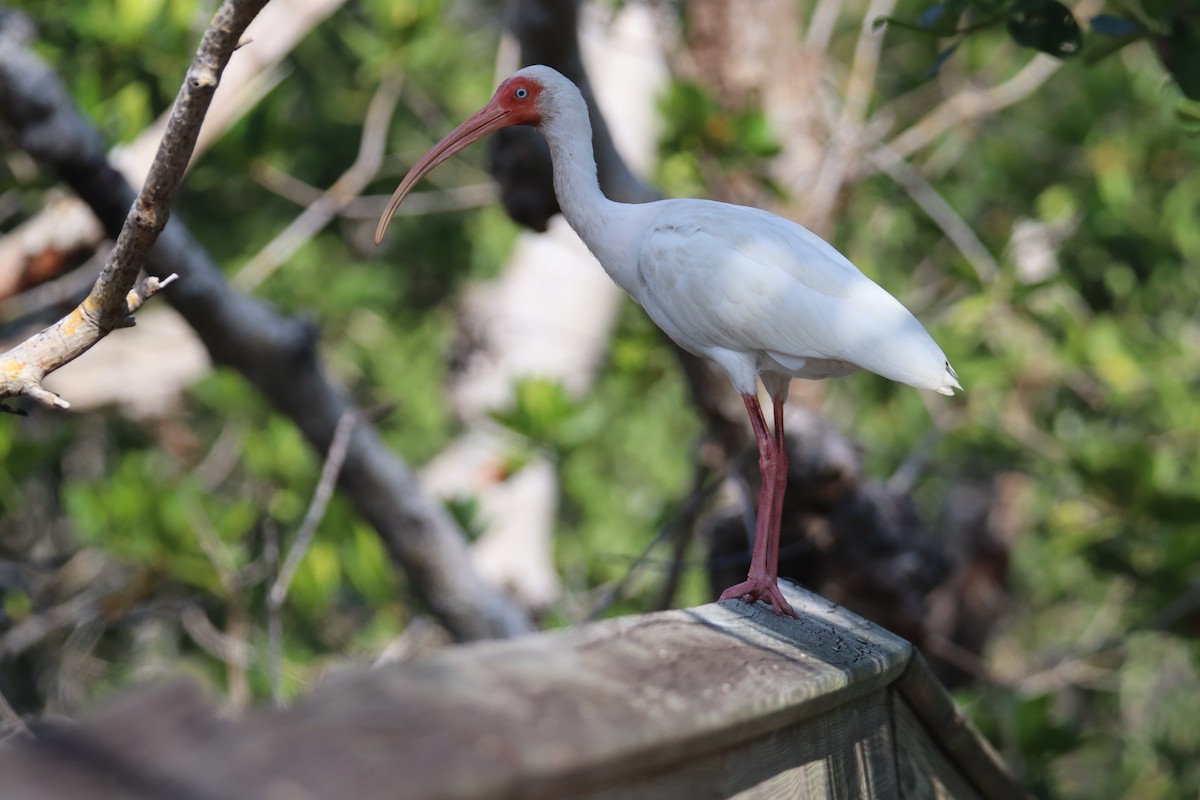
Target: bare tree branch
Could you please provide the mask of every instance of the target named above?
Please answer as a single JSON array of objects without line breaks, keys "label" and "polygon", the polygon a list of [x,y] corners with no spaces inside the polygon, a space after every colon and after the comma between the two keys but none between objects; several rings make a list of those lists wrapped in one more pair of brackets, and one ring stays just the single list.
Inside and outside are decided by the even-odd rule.
[{"label": "bare tree branch", "polygon": [[291,583],[323,517],[345,459],[350,440],[350,436],[359,420],[355,412],[349,409],[338,422],[332,443],[326,456],[315,492],[291,548],[270,588],[267,602],[278,609],[282,607]]},{"label": "bare tree branch", "polygon": [[[900,159],[907,159],[926,146],[951,127],[994,113],[1024,100],[1045,83],[1062,65],[1062,61],[1040,53],[1035,56],[1011,78],[999,84],[982,89],[973,87],[962,91],[945,100],[887,143],[884,149]],[[1094,15],[1102,4],[1101,0],[1080,0],[1071,8],[1076,18],[1085,19]],[[859,167],[866,172],[856,177],[861,178],[868,174],[872,166],[880,166],[874,159]],[[877,16],[869,16],[867,23],[872,25]]]},{"label": "bare tree branch", "polygon": [[282,647],[282,610],[290,585],[310,545],[330,500],[350,442],[350,436],[359,420],[357,413],[348,409],[339,421],[322,469],[313,497],[281,568],[277,569],[279,554],[278,532],[272,523],[268,532],[269,587],[266,601],[268,622],[269,670],[272,704],[277,708],[282,707],[281,675],[283,658]]},{"label": "bare tree branch", "polygon": [[964,90],[944,101],[890,141],[886,147],[901,158],[907,158],[923,148],[950,128],[1000,110],[1024,100],[1054,74],[1063,62],[1043,54],[1038,54],[1010,79],[1000,84],[984,89],[973,88]]},{"label": "bare tree branch", "polygon": [[843,190],[863,147],[864,129],[871,97],[874,92],[880,52],[884,38],[881,32],[874,30],[871,21],[878,17],[890,14],[896,0],[872,0],[865,19],[860,29],[852,64],[843,95],[843,101],[839,116],[832,129],[832,137],[814,183],[807,193],[803,218],[806,225],[818,232],[828,231],[837,199]]},{"label": "bare tree branch", "polygon": [[[181,88],[156,155],[144,185],[127,216],[106,263],[90,294],[73,312],[0,357],[0,397],[27,395],[53,407],[68,408],[69,403],[40,385],[45,375],[78,357],[114,329],[130,324],[129,316],[176,277],[150,277],[135,287],[136,278],[151,248],[168,221],[171,206],[190,159],[203,120],[224,69],[245,28],[268,0],[225,0],[209,26]],[[27,18],[9,13],[0,24],[0,59],[20,58],[33,32]],[[19,142],[32,156],[51,139],[43,130],[26,130]],[[43,88],[64,91],[55,81],[48,81]],[[5,93],[0,102],[11,104],[11,94]],[[41,100],[53,104],[54,95]]]},{"label": "bare tree branch", "polygon": [[868,160],[884,172],[909,195],[913,202],[932,219],[972,266],[980,282],[985,285],[991,282],[998,273],[999,265],[970,225],[962,218],[924,177],[905,160],[882,144],[868,155]]},{"label": "bare tree branch", "polygon": [[244,291],[251,291],[272,274],[306,242],[319,232],[362,192],[377,174],[383,161],[388,127],[400,95],[402,76],[392,75],[384,77],[371,100],[362,129],[359,153],[351,166],[324,192],[252,259],[241,270],[232,280],[233,286]]},{"label": "bare tree branch", "polygon": [[[394,212],[394,216],[417,216],[433,213],[474,209],[494,203],[497,197],[496,186],[490,180],[484,183],[468,184],[440,190],[426,190],[412,195]],[[317,202],[324,195],[323,191],[268,164],[256,164],[251,167],[250,177],[266,189],[295,204],[307,206]],[[342,218],[377,220],[388,204],[390,194],[353,197],[338,212]]]},{"label": "bare tree branch", "polygon": [[[184,278],[166,298],[197,332],[216,364],[234,367],[296,425],[318,453],[328,452],[339,418],[354,406],[346,392],[326,374],[316,355],[316,332],[310,324],[282,317],[263,304],[231,290],[220,270],[177,219],[171,220],[159,237],[145,270],[154,276],[177,273]],[[389,554],[407,573],[410,588],[458,640],[515,635],[532,629],[529,617],[501,592],[483,582],[471,564],[465,538],[447,511],[424,492],[407,466],[388,451],[373,427],[362,422],[353,433],[339,483],[359,513],[376,528]],[[134,191],[106,159],[98,134],[75,110],[56,76],[25,47],[5,47],[0,55],[0,114],[33,156],[60,175],[87,202],[111,236],[120,231]]]},{"label": "bare tree branch", "polygon": [[235,666],[243,670],[250,664],[252,657],[252,650],[244,638],[232,636],[220,630],[214,625],[200,605],[196,603],[187,603],[181,611],[180,618],[183,628],[197,645],[207,653],[222,662],[230,666]]},{"label": "bare tree branch", "polygon": [[805,47],[814,50],[827,50],[842,8],[842,0],[817,0],[815,7],[808,26],[805,41]]}]

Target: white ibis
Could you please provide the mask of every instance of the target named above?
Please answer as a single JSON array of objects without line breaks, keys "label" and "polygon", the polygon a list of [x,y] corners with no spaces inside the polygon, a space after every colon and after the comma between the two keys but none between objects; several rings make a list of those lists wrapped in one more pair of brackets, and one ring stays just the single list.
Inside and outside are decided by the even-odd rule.
[{"label": "white ibis", "polygon": [[[551,150],[555,191],[565,218],[610,275],[676,343],[691,353],[713,360],[724,370],[744,401],[759,449],[762,478],[755,537],[747,580],[724,591],[720,600],[767,601],[776,613],[795,615],[777,585],[779,533],[787,469],[782,412],[791,378],[822,379],[865,369],[899,382],[949,395],[962,388],[941,349],[908,310],[817,235],[795,223],[758,209],[699,199],[670,199],[641,204],[611,202],[599,189],[587,106],[576,86],[552,68],[531,65],[503,81],[488,104],[448,134],[412,167],[393,195],[380,220],[374,241],[379,244],[395,211],[416,183],[443,161],[492,132],[508,126],[529,125],[539,128]],[[756,392],[759,378],[773,401],[774,435],[770,433]]]}]

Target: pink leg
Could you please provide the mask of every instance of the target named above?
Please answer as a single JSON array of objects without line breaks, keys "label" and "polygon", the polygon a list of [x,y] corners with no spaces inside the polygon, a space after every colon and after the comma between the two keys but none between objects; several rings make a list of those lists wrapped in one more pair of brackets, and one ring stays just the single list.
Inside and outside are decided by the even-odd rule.
[{"label": "pink leg", "polygon": [[777,582],[779,541],[783,497],[787,476],[787,456],[783,445],[782,396],[773,397],[776,432],[774,438],[769,434],[760,404],[754,395],[747,394],[742,396],[748,411],[760,453],[760,470],[762,475],[754,544],[751,556],[751,563],[747,580],[724,591],[719,600],[742,599],[751,602],[762,600],[770,604],[776,613],[797,616],[780,592]]},{"label": "pink leg", "polygon": [[775,429],[774,440],[776,456],[775,470],[775,483],[776,487],[771,511],[772,517],[770,528],[775,533],[771,538],[771,549],[768,556],[772,576],[778,581],[778,557],[779,553],[783,505],[788,475],[788,459],[784,434],[783,408],[785,400],[782,395],[777,394],[772,396]]}]

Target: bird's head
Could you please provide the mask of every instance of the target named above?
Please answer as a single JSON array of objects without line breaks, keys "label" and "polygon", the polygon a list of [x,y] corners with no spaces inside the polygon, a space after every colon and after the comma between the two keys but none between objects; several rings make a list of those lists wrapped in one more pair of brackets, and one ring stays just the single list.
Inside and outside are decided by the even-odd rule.
[{"label": "bird's head", "polygon": [[542,101],[547,95],[544,79],[539,81],[538,70],[527,68],[518,72],[500,84],[488,105],[478,114],[484,114],[491,108],[504,115],[504,121],[495,128],[516,125],[540,125],[543,119]]},{"label": "bird's head", "polygon": [[502,128],[518,125],[540,126],[544,121],[559,83],[567,80],[551,68],[531,65],[517,72],[500,84],[489,103],[445,136],[412,167],[393,194],[379,221],[375,237],[376,245],[381,242],[390,220],[405,197],[418,182],[441,163],[471,144]]}]

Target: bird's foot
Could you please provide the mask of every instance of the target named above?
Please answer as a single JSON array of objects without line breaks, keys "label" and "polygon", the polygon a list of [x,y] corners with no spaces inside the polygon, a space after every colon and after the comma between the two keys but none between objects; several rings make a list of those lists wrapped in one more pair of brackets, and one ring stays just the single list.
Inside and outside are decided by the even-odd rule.
[{"label": "bird's foot", "polygon": [[768,603],[776,614],[799,618],[788,602],[784,598],[775,579],[767,576],[757,577],[752,575],[745,581],[727,589],[721,594],[719,601],[741,599],[751,603],[762,601]]}]

